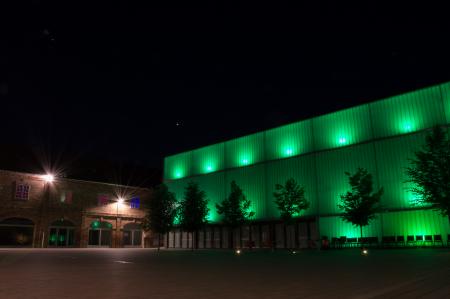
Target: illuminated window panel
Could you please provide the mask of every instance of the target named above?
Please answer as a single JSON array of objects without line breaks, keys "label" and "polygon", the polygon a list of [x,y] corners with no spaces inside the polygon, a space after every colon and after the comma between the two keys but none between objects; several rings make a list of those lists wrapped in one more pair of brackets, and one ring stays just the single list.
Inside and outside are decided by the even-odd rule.
[{"label": "illuminated window panel", "polygon": [[192,152],[188,152],[170,156],[165,158],[164,165],[164,179],[180,179],[192,175]]},{"label": "illuminated window panel", "polygon": [[257,163],[264,161],[264,133],[258,133],[254,134],[229,141],[225,143],[225,149],[226,167],[228,168],[248,166]]},{"label": "illuminated window panel", "polygon": [[450,83],[445,83],[440,86],[441,96],[442,94],[442,99],[446,117],[446,123],[449,124],[450,124]]},{"label": "illuminated window panel", "polygon": [[370,107],[375,138],[410,133],[427,128],[433,127],[435,125],[445,123],[445,113],[442,108],[442,101],[439,87],[432,87],[396,96],[383,100],[370,103]]},{"label": "illuminated window panel", "polygon": [[348,109],[325,115],[317,117],[312,120],[314,136],[314,143],[317,150],[327,149],[355,144],[372,139],[371,121],[370,122],[368,105],[363,105],[357,107]]},{"label": "illuminated window panel", "polygon": [[193,174],[204,174],[219,171],[224,169],[225,160],[224,153],[224,143],[219,143],[221,144],[217,144],[200,148],[193,151]]},{"label": "illuminated window panel", "polygon": [[266,131],[266,155],[267,160],[271,160],[290,157],[306,153],[313,151],[313,140],[311,130],[311,121],[307,120],[273,129]]}]

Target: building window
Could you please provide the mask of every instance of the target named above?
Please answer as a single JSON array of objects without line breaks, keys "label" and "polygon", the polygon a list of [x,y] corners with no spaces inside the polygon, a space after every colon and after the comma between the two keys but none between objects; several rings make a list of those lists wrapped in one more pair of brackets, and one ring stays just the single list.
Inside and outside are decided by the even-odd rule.
[{"label": "building window", "polygon": [[15,199],[18,200],[28,200],[29,198],[29,194],[30,186],[25,184],[18,184],[16,185],[15,194]]},{"label": "building window", "polygon": [[103,206],[108,204],[109,203],[109,199],[108,195],[103,194],[99,194],[101,195],[98,195],[98,206]]},{"label": "building window", "polygon": [[138,197],[133,197],[130,202],[130,208],[139,209],[140,205],[140,198]]},{"label": "building window", "polygon": [[72,191],[64,191],[61,193],[60,202],[62,203],[71,204],[72,202]]}]

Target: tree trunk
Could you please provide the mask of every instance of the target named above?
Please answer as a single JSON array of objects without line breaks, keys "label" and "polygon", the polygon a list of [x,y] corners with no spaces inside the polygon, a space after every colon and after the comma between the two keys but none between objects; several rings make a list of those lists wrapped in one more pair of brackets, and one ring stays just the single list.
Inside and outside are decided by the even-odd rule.
[{"label": "tree trunk", "polygon": [[363,238],[362,225],[360,225],[360,229],[361,241],[361,248],[365,247],[363,245]]},{"label": "tree trunk", "polygon": [[228,235],[229,239],[229,249],[233,249],[234,245],[233,243],[234,239],[233,241],[234,237],[233,239],[234,232],[234,228],[232,227],[230,227],[229,236]]},{"label": "tree trunk", "polygon": [[160,251],[160,243],[161,235],[162,234],[158,233],[158,244],[157,251]]}]

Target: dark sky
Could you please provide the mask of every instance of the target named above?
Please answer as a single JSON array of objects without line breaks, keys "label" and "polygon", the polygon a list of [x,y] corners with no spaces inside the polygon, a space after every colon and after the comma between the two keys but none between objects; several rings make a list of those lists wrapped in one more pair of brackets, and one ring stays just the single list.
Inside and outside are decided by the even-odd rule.
[{"label": "dark sky", "polygon": [[140,178],[148,176],[150,184],[158,180],[158,169],[162,169],[163,157],[168,155],[403,92],[450,80],[449,37],[450,30],[446,8],[437,6],[384,6],[366,1],[364,5],[324,4],[290,7],[259,4],[245,6],[241,2],[233,3],[198,5],[185,0],[183,4],[172,1],[119,1],[36,1],[2,1],[0,9],[7,18],[1,29],[0,50],[0,86],[1,108],[0,124],[3,168],[37,169],[34,161],[27,159],[28,150],[38,160],[44,160],[56,167],[62,164],[68,176],[87,177],[92,168],[105,167],[104,178],[129,175],[120,171],[123,167],[135,169]]}]

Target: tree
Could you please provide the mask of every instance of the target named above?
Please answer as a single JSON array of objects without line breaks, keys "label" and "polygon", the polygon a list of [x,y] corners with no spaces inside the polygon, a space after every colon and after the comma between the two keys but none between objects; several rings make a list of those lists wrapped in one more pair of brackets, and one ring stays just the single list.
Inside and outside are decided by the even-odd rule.
[{"label": "tree", "polygon": [[337,206],[345,212],[342,216],[343,220],[352,224],[360,227],[361,239],[363,236],[362,227],[368,225],[370,221],[376,217],[376,213],[380,213],[382,209],[380,204],[380,200],[383,193],[383,187],[374,193],[373,188],[372,176],[365,168],[358,168],[355,174],[345,173],[349,178],[349,183],[351,187],[351,191],[349,191],[345,194],[340,196],[342,201]]},{"label": "tree", "polygon": [[417,196],[415,204],[427,204],[445,216],[450,220],[450,141],[445,131],[440,127],[435,127],[426,137],[424,147],[415,153],[415,158],[410,160],[410,166],[406,171],[409,178],[408,182],[414,183],[414,187],[409,189]]},{"label": "tree", "polygon": [[247,222],[251,218],[254,216],[254,212],[250,210],[251,201],[247,199],[242,190],[235,181],[232,181],[230,185],[231,187],[231,191],[228,197],[221,202],[221,204],[216,204],[217,213],[224,216],[223,220],[224,224],[230,228],[229,241],[229,248],[233,248],[233,232],[236,227],[239,227]]},{"label": "tree", "polygon": [[[285,249],[287,246],[287,238],[286,225],[291,225],[294,221],[294,217],[299,215],[302,210],[306,210],[310,204],[307,200],[306,201],[304,188],[299,185],[292,177],[286,181],[285,185],[277,184],[275,186],[276,191],[273,194],[277,206],[280,211],[280,216],[284,223],[284,237]],[[296,236],[297,234],[297,228],[296,230]]]},{"label": "tree", "polygon": [[153,196],[149,203],[149,207],[146,219],[147,227],[154,232],[158,234],[158,252],[160,248],[161,235],[167,233],[171,230],[177,212],[176,207],[176,201],[175,194],[169,191],[167,185],[161,184],[154,189]]},{"label": "tree", "polygon": [[181,202],[179,207],[180,211],[179,215],[180,217],[180,225],[182,229],[186,231],[191,233],[192,243],[192,251],[194,248],[194,232],[196,232],[206,224],[207,224],[207,217],[209,210],[207,206],[208,201],[206,195],[204,191],[200,190],[198,184],[194,182],[189,182],[185,189],[184,196],[184,200]]}]

